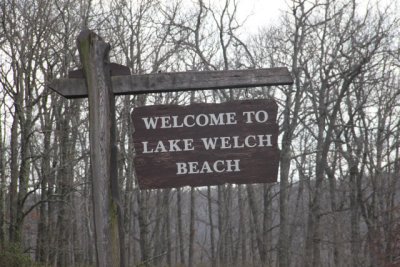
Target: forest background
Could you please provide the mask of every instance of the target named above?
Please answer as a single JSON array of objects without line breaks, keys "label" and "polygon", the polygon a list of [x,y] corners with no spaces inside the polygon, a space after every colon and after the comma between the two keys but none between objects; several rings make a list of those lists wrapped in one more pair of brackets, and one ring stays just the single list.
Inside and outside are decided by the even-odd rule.
[{"label": "forest background", "polygon": [[[243,3],[232,0],[224,0],[217,3],[200,0],[189,2],[150,0],[125,1],[57,0],[1,0],[0,8],[0,266],[91,266],[95,265],[88,131],[88,104],[86,99],[66,100],[50,90],[47,85],[53,79],[68,76],[68,71],[80,65],[75,40],[82,28],[91,28],[112,45],[111,61],[128,66],[133,74],[161,72],[241,69],[288,66],[295,82],[292,86],[283,86],[156,94],[117,97],[118,171],[124,214],[125,253],[127,266],[357,266],[400,266],[400,42],[399,7],[394,3],[388,6],[360,3],[355,0],[288,0],[286,9],[280,13],[279,23],[243,33],[243,18],[239,19],[238,10]],[[134,173],[131,113],[134,107],[153,104],[219,103],[227,100],[274,98],[279,106],[279,114],[281,161],[278,182],[273,184],[235,185],[157,190],[139,190]]]}]

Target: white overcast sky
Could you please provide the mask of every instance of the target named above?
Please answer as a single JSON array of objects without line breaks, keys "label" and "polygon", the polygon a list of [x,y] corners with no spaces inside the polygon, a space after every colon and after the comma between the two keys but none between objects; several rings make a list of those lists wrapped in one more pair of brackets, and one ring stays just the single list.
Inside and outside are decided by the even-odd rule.
[{"label": "white overcast sky", "polygon": [[[238,18],[242,21],[247,18],[244,25],[246,33],[256,33],[260,27],[267,26],[272,24],[276,24],[280,23],[280,17],[282,17],[282,11],[286,11],[289,10],[288,4],[286,0],[238,0],[239,5],[238,12]],[[358,8],[361,12],[366,9],[367,5],[378,5],[382,9],[390,4],[392,12],[396,10],[399,11],[400,9],[400,0],[357,0],[357,3],[360,4]],[[213,1],[218,3],[220,0],[208,0]]]},{"label": "white overcast sky", "polygon": [[244,26],[249,33],[255,33],[261,27],[273,24],[278,23],[282,13],[281,11],[287,9],[287,4],[285,0],[240,0],[239,3],[238,15],[240,20],[247,19]]}]

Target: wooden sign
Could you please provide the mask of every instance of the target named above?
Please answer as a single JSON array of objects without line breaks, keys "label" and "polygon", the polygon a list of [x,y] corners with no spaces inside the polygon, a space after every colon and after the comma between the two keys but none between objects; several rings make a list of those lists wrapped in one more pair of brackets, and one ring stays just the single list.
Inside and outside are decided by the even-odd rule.
[{"label": "wooden sign", "polygon": [[276,182],[279,164],[279,150],[277,146],[278,127],[276,123],[277,111],[277,104],[272,100],[247,100],[245,101],[236,101],[219,104],[193,104],[188,106],[166,105],[146,106],[135,108],[132,114],[132,118],[135,130],[133,136],[136,155],[134,162],[140,189],[170,188],[172,187],[217,185],[227,183],[244,184],[255,183]]}]

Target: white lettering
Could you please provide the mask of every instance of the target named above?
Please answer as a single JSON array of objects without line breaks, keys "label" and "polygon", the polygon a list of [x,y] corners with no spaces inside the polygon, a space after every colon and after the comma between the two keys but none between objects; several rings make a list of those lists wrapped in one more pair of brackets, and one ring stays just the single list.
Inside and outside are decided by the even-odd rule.
[{"label": "white lettering", "polygon": [[[199,114],[196,118],[196,124],[201,127],[205,126],[209,124],[209,120],[208,116],[207,116],[204,114]],[[203,123],[202,124],[201,119],[203,119]]]},{"label": "white lettering", "polygon": [[[255,118],[257,122],[261,123],[265,123],[268,119],[268,113],[266,111],[262,110],[258,111],[257,111],[255,115]],[[263,117],[263,119],[260,118]]]},{"label": "white lettering", "polygon": [[[185,115],[183,122],[184,126],[188,127],[192,127],[195,126],[194,117],[194,115],[187,115],[186,117]],[[188,118],[192,118],[193,122],[193,124],[188,124]]]},{"label": "white lettering", "polygon": [[151,117],[149,118],[145,117],[141,119],[144,121],[146,129],[148,130],[149,129],[155,129],[156,127],[157,122],[159,118],[160,117]]},{"label": "white lettering", "polygon": [[246,115],[246,123],[253,123],[252,118],[251,120],[251,115],[254,115],[255,113],[255,111],[247,111],[243,112],[243,115]]},{"label": "white lettering", "polygon": [[247,111],[243,112],[243,114],[245,117],[245,122],[248,123],[253,123],[252,117],[259,123],[263,123],[267,122],[268,118],[268,114],[267,112],[263,110],[260,110],[256,112],[254,111]]},{"label": "white lettering", "polygon": [[210,148],[214,150],[216,148],[216,144],[218,139],[218,137],[214,137],[212,138],[201,138],[201,139],[206,150],[209,150]]},{"label": "white lettering", "polygon": [[271,139],[271,135],[258,135],[259,142],[259,146],[261,147],[263,146],[268,147],[272,146]]},{"label": "white lettering", "polygon": [[194,174],[199,173],[198,166],[199,163],[197,162],[188,162],[187,164],[189,165],[189,169],[188,174]]},{"label": "white lettering", "polygon": [[178,123],[178,116],[172,116],[173,124],[173,126],[171,127],[175,128],[179,128],[183,127],[183,123],[179,124]]},{"label": "white lettering", "polygon": [[232,160],[218,160],[214,162],[210,162],[206,161],[202,162],[177,162],[176,164],[177,170],[176,175],[193,174],[213,173],[234,172],[240,172],[240,159],[234,159]]},{"label": "white lettering", "polygon": [[[247,135],[244,141],[246,147],[255,147],[257,146],[256,141],[256,137],[253,135],[249,135],[248,137]],[[249,142],[250,138],[252,138],[254,142],[253,145],[252,144],[251,146]]]},{"label": "white lettering", "polygon": [[230,141],[230,137],[220,137],[221,143],[221,149],[226,149],[231,148],[231,145],[229,141]]},{"label": "white lettering", "polygon": [[187,172],[186,162],[185,164],[185,162],[178,162],[176,163],[177,167],[177,173],[175,174],[179,175],[188,173]]},{"label": "white lettering", "polygon": [[231,113],[226,113],[227,117],[227,120],[226,125],[237,124],[237,122],[235,118],[236,114],[235,112],[229,112]]},{"label": "white lettering", "polygon": [[[146,129],[167,128],[173,128],[192,127],[196,126],[203,127],[207,126],[228,125],[237,124],[235,111],[230,113],[204,114],[193,115],[193,114],[186,115],[181,118],[176,115],[172,116],[150,117],[143,117],[142,120],[144,121]],[[158,122],[160,118],[160,123]]]},{"label": "white lettering", "polygon": [[170,119],[170,117],[168,116],[164,116],[162,117],[161,118],[161,128],[171,128]]},{"label": "white lettering", "polygon": [[182,141],[179,139],[176,140],[168,140],[169,142],[169,152],[171,152],[182,151],[178,144],[178,142]]},{"label": "white lettering", "polygon": [[146,141],[142,142],[143,148],[143,154],[150,153],[170,152],[189,151],[194,150],[193,139],[174,139],[172,140],[168,140],[164,141],[160,140],[156,142],[155,148],[149,148],[149,142]]},{"label": "white lettering", "polygon": [[[226,161],[227,167],[227,172],[239,172],[240,170],[239,163],[240,165],[240,159],[237,159],[233,160],[228,160]],[[234,169],[232,168],[233,166],[234,168]]]},{"label": "white lettering", "polygon": [[210,118],[210,125],[225,125],[224,120],[224,114],[226,113],[220,113],[219,112],[218,117],[214,114],[209,114]]},{"label": "white lettering", "polygon": [[233,139],[233,144],[234,142],[233,148],[243,148],[244,146],[243,142],[240,146],[239,143],[239,136],[234,136],[232,137]]},{"label": "white lettering", "polygon": [[162,141],[160,141],[162,140],[158,141],[157,145],[154,151],[155,153],[162,152],[167,152],[167,151]]},{"label": "white lettering", "polygon": [[153,153],[153,149],[149,151],[147,146],[148,142],[146,141],[147,142],[142,142],[143,146],[143,151],[144,155],[146,153]]},{"label": "white lettering", "polygon": [[183,139],[184,145],[184,151],[189,151],[194,150],[193,141],[193,139]]},{"label": "white lettering", "polygon": [[200,173],[211,173],[213,172],[208,162],[206,160],[203,164],[202,169],[201,167]]},{"label": "white lettering", "polygon": [[249,135],[242,139],[238,136],[224,137],[219,137],[201,138],[203,145],[206,150],[225,149],[247,148],[262,147],[272,147],[272,135]]},{"label": "white lettering", "polygon": [[[222,160],[217,160],[219,161],[215,161],[213,165],[214,171],[218,173],[224,172],[225,171],[224,164],[225,166],[225,162]],[[219,163],[220,163],[220,166],[222,163],[222,167],[224,168],[220,169],[217,168]]]}]

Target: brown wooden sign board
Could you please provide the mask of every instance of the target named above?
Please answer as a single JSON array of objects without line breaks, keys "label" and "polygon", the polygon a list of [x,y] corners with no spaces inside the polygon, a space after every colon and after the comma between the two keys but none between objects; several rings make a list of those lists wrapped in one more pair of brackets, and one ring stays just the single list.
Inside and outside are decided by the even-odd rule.
[{"label": "brown wooden sign board", "polygon": [[279,164],[279,150],[277,146],[278,127],[276,123],[277,111],[277,105],[272,99],[225,102],[221,104],[193,104],[188,106],[164,105],[146,106],[135,108],[132,114],[132,118],[135,130],[133,137],[136,154],[134,163],[140,189],[169,188],[173,187],[218,185],[226,183],[242,184],[276,182]]}]

